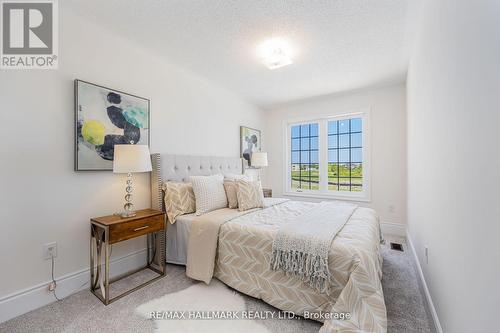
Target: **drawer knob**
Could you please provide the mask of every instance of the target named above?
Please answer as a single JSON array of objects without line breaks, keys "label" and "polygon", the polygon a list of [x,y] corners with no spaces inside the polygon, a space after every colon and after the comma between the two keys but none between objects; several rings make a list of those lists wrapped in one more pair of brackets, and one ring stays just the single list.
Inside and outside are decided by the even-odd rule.
[{"label": "drawer knob", "polygon": [[150,226],[145,225],[147,226],[138,227],[140,228],[136,228],[132,231],[136,232],[147,228]]}]

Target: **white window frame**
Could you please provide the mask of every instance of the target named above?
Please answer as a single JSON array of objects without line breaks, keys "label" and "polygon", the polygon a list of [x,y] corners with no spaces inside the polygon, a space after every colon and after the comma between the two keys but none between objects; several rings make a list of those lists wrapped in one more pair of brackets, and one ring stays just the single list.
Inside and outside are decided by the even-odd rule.
[{"label": "white window frame", "polygon": [[[332,115],[288,120],[283,122],[284,142],[284,159],[285,163],[284,168],[284,195],[291,196],[333,199],[359,201],[367,202],[371,201],[371,150],[370,117],[370,108],[364,108],[359,110]],[[363,166],[363,191],[359,192],[341,191],[328,191],[327,169],[328,165],[328,127],[328,121],[335,120],[342,120],[356,117],[362,118]],[[291,189],[291,127],[296,125],[309,124],[316,122],[319,124],[319,140],[318,144],[319,156],[319,190],[295,189]]]}]

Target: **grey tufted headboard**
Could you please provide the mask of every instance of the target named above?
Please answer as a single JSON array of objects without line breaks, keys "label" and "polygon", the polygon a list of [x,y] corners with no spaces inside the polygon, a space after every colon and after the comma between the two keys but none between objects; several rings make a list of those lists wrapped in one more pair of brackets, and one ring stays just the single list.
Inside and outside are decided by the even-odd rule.
[{"label": "grey tufted headboard", "polygon": [[198,175],[227,174],[242,174],[243,170],[242,159],[237,157],[219,157],[197,156],[183,155],[161,154],[156,153],[151,155],[153,170],[151,174],[152,208],[164,211],[163,194],[162,186],[163,182],[171,180],[174,181],[187,181],[190,176]]},{"label": "grey tufted headboard", "polygon": [[[187,181],[190,176],[198,175],[227,174],[243,174],[243,166],[242,159],[237,157],[218,157],[196,156],[182,155],[162,154],[156,153],[151,155],[152,162],[151,183],[151,192],[152,208],[158,210],[165,211],[162,186],[164,181]],[[162,258],[165,258],[165,240],[162,233],[160,233],[159,242],[156,243],[157,248],[162,254]]]}]

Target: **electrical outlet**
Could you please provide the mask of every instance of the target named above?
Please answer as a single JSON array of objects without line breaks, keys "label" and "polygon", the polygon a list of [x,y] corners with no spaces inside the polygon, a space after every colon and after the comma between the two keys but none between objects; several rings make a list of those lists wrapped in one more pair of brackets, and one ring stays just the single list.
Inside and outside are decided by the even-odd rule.
[{"label": "electrical outlet", "polygon": [[50,291],[54,291],[56,288],[56,284],[55,282],[51,282],[48,287],[49,292]]},{"label": "electrical outlet", "polygon": [[46,260],[51,259],[52,257],[56,258],[57,256],[57,243],[55,242],[51,242],[53,243],[48,243],[43,245],[43,258]]},{"label": "electrical outlet", "polygon": [[429,261],[429,250],[427,245],[425,245],[424,250],[425,248],[425,252],[426,262],[428,265]]},{"label": "electrical outlet", "polygon": [[394,214],[395,212],[395,206],[391,204],[391,205],[388,206],[388,211],[390,214]]}]

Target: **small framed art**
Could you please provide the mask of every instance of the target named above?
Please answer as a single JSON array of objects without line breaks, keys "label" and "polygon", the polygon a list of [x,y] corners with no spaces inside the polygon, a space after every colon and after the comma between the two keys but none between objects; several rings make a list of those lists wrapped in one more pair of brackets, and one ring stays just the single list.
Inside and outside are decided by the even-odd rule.
[{"label": "small framed art", "polygon": [[251,157],[253,152],[261,152],[261,131],[256,129],[250,128],[251,127],[240,126],[240,153],[242,158],[247,161],[249,167],[251,165]]}]

